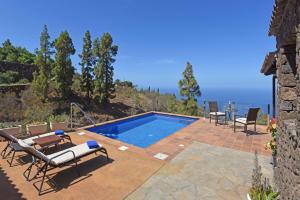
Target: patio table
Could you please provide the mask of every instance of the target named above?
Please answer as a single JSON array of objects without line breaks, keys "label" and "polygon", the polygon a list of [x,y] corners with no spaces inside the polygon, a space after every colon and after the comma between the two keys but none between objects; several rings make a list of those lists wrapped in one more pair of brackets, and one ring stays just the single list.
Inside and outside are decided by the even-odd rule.
[{"label": "patio table", "polygon": [[63,141],[63,138],[56,135],[49,135],[51,136],[40,137],[32,140],[34,141],[34,142],[42,148],[47,148],[52,145],[53,145],[57,146],[61,141],[62,139]]}]

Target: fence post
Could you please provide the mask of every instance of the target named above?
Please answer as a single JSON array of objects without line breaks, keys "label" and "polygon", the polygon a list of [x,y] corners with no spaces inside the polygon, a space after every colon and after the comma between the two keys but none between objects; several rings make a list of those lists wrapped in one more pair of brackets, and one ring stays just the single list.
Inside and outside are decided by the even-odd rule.
[{"label": "fence post", "polygon": [[207,115],[206,114],[206,100],[204,100],[203,105],[203,109],[204,117],[205,119]]},{"label": "fence post", "polygon": [[268,112],[267,117],[267,126],[269,126],[270,118],[270,104],[268,104],[267,107],[267,114]]}]

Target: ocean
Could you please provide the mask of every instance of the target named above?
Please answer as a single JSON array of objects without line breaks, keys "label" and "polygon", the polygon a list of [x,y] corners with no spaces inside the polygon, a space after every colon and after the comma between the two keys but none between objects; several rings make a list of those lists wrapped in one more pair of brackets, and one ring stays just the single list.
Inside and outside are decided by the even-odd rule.
[{"label": "ocean", "polygon": [[[238,111],[238,114],[242,115],[246,113],[250,107],[260,107],[263,113],[267,113],[268,109],[268,104],[272,105],[272,89],[259,89],[255,88],[251,89],[229,88],[204,88],[200,90],[202,94],[197,100],[199,105],[202,106],[204,105],[204,101],[217,101],[220,110],[224,110],[227,105],[228,105],[229,101],[234,102]],[[170,93],[175,94],[178,99],[182,98],[179,93],[179,89],[160,89],[160,93]],[[272,109],[270,112],[272,113]]]}]

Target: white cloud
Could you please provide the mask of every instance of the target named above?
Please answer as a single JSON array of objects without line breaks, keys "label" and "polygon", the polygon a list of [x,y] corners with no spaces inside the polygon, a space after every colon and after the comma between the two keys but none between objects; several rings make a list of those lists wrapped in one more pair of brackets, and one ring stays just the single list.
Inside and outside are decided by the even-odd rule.
[{"label": "white cloud", "polygon": [[154,62],[156,64],[175,64],[178,62],[176,60],[172,59],[159,59]]}]

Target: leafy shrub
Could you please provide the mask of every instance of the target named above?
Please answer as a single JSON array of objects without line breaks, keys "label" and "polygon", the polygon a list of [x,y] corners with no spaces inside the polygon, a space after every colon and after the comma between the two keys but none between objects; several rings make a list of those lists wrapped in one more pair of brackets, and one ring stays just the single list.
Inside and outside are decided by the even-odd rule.
[{"label": "leafy shrub", "polygon": [[21,79],[16,83],[23,84],[29,83],[29,80],[25,78]]},{"label": "leafy shrub", "polygon": [[116,86],[121,86],[125,87],[134,88],[135,86],[134,87],[133,82],[129,81],[124,80],[126,81],[121,81],[118,79],[116,79],[114,83]]},{"label": "leafy shrub", "polygon": [[5,128],[17,127],[22,124],[20,123],[22,122],[15,121],[17,122],[6,122],[0,123],[0,129]]},{"label": "leafy shrub", "polygon": [[263,175],[261,171],[261,167],[259,164],[258,159],[257,152],[255,152],[255,156],[254,167],[252,177],[252,185],[249,192],[250,196],[252,200],[276,200],[279,198],[279,194],[278,192],[274,191],[267,178],[264,178],[264,181],[262,181]]},{"label": "leafy shrub", "polygon": [[0,73],[0,84],[10,84],[18,82],[19,78],[19,73],[15,71],[12,71],[8,70],[8,71]]},{"label": "leafy shrub", "polygon": [[66,114],[62,114],[60,115],[52,115],[49,117],[49,121],[52,122],[68,122],[69,120],[69,116]]},{"label": "leafy shrub", "polygon": [[268,114],[267,113],[263,113],[261,109],[260,108],[258,115],[257,123],[262,125],[266,125],[268,121]]},{"label": "leafy shrub", "polygon": [[50,115],[52,115],[53,111],[53,107],[50,103],[46,103],[42,102],[34,92],[30,89],[23,92],[21,97],[23,110],[24,114],[24,117],[27,122],[33,123],[46,122]]},{"label": "leafy shrub", "polygon": [[3,93],[5,94],[0,94],[0,121],[3,122],[19,121],[22,120],[23,116],[23,115],[20,102],[15,93]]}]

